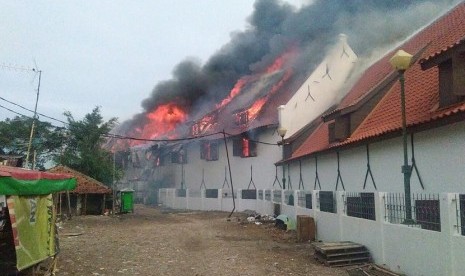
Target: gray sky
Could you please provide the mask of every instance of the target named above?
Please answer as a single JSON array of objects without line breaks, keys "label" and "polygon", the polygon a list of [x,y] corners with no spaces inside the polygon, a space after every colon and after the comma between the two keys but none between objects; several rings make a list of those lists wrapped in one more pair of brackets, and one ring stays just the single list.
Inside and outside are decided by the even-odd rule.
[{"label": "gray sky", "polygon": [[[120,122],[141,111],[140,102],[149,95],[153,87],[161,80],[170,79],[173,67],[187,57],[195,57],[203,62],[230,39],[230,32],[244,30],[247,26],[246,18],[252,13],[254,0],[142,0],[58,1],[32,0],[26,1],[0,0],[0,96],[30,109],[34,109],[38,79],[33,72],[9,69],[8,66],[32,68],[37,66],[42,72],[38,112],[64,121],[63,111],[70,111],[77,120],[97,106],[101,106],[104,118],[118,117]],[[0,105],[4,106],[26,115],[32,114],[0,99]],[[14,113],[0,107],[0,120],[15,117]],[[298,6],[306,0],[285,0]],[[52,121],[56,126],[61,124]]]}]

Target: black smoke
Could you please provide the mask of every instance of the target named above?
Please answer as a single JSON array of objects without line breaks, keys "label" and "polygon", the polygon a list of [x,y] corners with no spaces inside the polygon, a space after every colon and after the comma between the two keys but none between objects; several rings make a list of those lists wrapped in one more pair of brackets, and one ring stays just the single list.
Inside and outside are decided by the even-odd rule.
[{"label": "black smoke", "polygon": [[229,42],[221,47],[204,65],[192,60],[184,60],[174,68],[172,79],[160,82],[154,88],[149,97],[142,101],[143,113],[135,115],[133,119],[124,122],[119,130],[123,134],[144,124],[145,112],[150,112],[160,104],[175,101],[183,105],[192,118],[210,108],[227,96],[229,92],[239,78],[261,70],[291,45],[295,45],[302,51],[294,65],[296,73],[305,76],[320,62],[326,49],[336,40],[339,33],[347,33],[349,43],[359,57],[367,56],[377,49],[398,43],[454,5],[457,0],[316,0],[298,9],[292,5],[276,0],[257,0],[254,5],[254,10],[248,19],[248,28],[244,31],[233,33]]}]

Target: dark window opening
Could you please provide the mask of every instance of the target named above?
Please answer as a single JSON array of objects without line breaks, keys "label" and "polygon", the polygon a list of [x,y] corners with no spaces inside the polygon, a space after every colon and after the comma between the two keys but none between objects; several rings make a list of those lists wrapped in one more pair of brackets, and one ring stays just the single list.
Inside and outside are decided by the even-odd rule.
[{"label": "dark window opening", "polygon": [[187,158],[186,153],[184,149],[180,149],[179,151],[175,151],[171,152],[171,163],[184,164],[188,163],[187,162]]},{"label": "dark window opening", "polygon": [[249,157],[256,157],[257,155],[257,143],[245,137],[241,137],[241,138],[233,140],[233,156],[239,156],[244,158]]},{"label": "dark window opening", "polygon": [[335,131],[335,122],[332,122],[328,124],[328,135],[329,135],[328,139],[329,143],[333,143],[336,142]]},{"label": "dark window opening", "polygon": [[462,70],[465,65],[465,63],[462,61],[461,67],[457,61],[450,59],[438,65],[439,71],[439,101],[440,107],[446,107],[453,104],[458,103],[465,100],[465,97],[462,92],[465,88],[460,86],[461,82],[457,75]]},{"label": "dark window opening", "polygon": [[213,161],[218,160],[219,151],[218,142],[214,141],[202,141],[200,144],[200,158],[205,160],[208,161]]}]

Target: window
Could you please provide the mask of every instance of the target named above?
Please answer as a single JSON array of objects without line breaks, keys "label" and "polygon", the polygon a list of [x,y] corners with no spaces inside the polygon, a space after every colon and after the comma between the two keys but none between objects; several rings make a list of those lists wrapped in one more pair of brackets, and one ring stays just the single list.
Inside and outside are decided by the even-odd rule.
[{"label": "window", "polygon": [[328,141],[329,143],[333,143],[336,142],[335,131],[335,122],[332,122],[328,124],[328,136],[329,134]]},{"label": "window", "polygon": [[256,157],[257,155],[257,142],[253,141],[246,137],[240,137],[242,138],[234,139],[233,142],[233,156],[239,156],[244,158],[247,157]]},{"label": "window", "polygon": [[246,125],[248,122],[248,112],[247,110],[245,111],[239,112],[235,114],[235,121],[236,125],[240,126],[242,125]]},{"label": "window", "polygon": [[157,167],[164,166],[165,164],[165,160],[164,156],[158,155],[160,156],[156,156],[154,161],[154,165]]},{"label": "window", "polygon": [[200,127],[199,123],[196,123],[192,125],[191,130],[191,135],[193,136],[197,136],[201,134]]},{"label": "window", "polygon": [[171,152],[171,163],[186,164],[187,162],[187,158],[185,150],[182,147],[180,150]]},{"label": "window", "polygon": [[443,62],[438,65],[439,71],[439,99],[440,107],[445,107],[465,100],[465,60],[462,55],[457,55]]},{"label": "window", "polygon": [[213,161],[218,160],[218,155],[219,150],[218,143],[217,141],[201,141],[200,146],[200,158],[205,160],[208,161]]}]

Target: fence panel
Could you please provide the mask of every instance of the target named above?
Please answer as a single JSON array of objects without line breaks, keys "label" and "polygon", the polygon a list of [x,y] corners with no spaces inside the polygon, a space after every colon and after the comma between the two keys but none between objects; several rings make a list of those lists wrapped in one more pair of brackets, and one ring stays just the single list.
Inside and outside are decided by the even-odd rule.
[{"label": "fence panel", "polygon": [[337,213],[336,207],[336,203],[335,196],[333,191],[320,191],[319,194],[319,205],[320,211],[325,212],[333,213]]},{"label": "fence panel", "polygon": [[298,191],[298,206],[301,207],[309,209],[312,209],[312,193],[309,191]]},{"label": "fence panel", "polygon": [[280,190],[273,190],[273,202],[276,203],[281,203],[282,197],[282,191]]},{"label": "fence panel", "polygon": [[292,206],[294,206],[294,191],[290,190],[286,190],[284,193],[285,198],[284,199],[285,204]]},{"label": "fence panel", "polygon": [[375,209],[375,202],[374,193],[359,193],[349,192],[345,194],[346,198],[345,200],[346,208],[346,214],[349,216],[355,217],[372,220],[376,220]]},{"label": "fence panel", "polygon": [[439,194],[411,194],[411,208],[410,212],[412,216],[411,220],[407,219],[407,209],[405,205],[405,195],[402,193],[388,193],[385,198],[385,208],[386,220],[395,224],[402,224],[426,230],[441,231],[440,209]]}]

